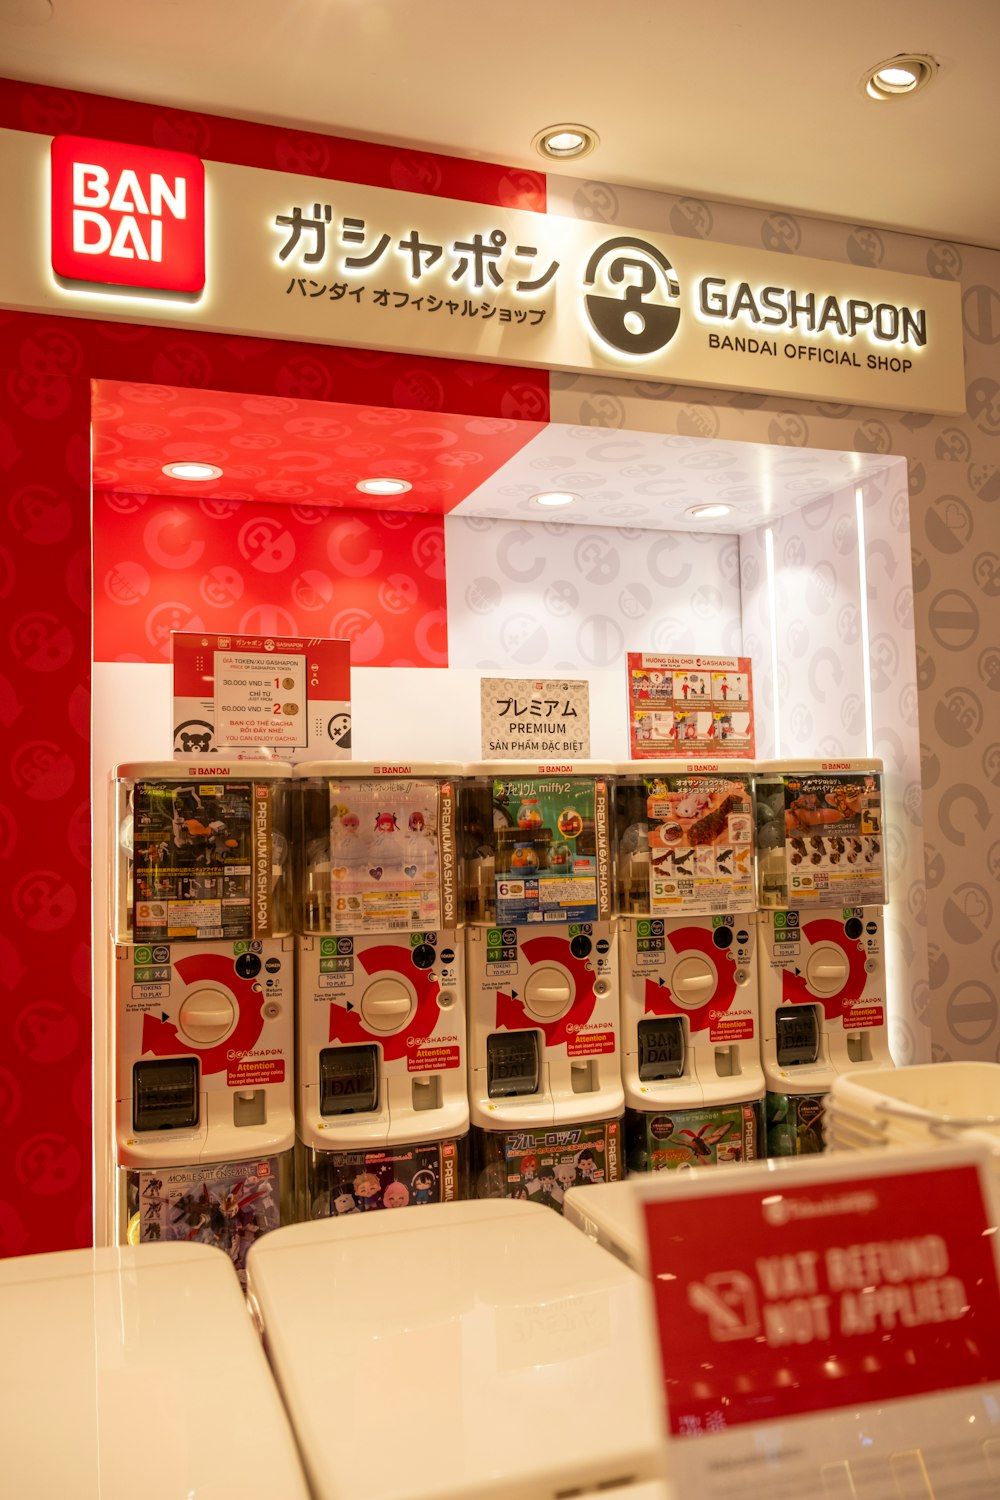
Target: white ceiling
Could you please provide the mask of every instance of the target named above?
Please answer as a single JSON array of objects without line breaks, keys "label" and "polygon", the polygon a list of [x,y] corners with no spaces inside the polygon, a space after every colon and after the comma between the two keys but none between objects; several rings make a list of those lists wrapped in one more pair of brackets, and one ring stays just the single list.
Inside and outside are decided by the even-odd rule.
[{"label": "white ceiling", "polygon": [[[559,121],[583,121],[599,133],[601,146],[570,175],[778,208],[1000,248],[1000,155],[995,98],[1000,57],[1000,0],[600,0],[184,0],[0,0],[0,73],[34,81],[539,168],[529,143],[536,130]],[[866,68],[901,52],[929,53],[941,64],[933,85],[915,97],[878,105],[865,98],[859,83]]]}]

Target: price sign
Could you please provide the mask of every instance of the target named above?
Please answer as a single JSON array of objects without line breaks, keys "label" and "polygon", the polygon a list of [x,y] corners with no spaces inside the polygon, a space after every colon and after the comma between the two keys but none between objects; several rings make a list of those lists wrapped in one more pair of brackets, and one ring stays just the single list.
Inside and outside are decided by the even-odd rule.
[{"label": "price sign", "polygon": [[348,758],[351,746],[350,649],[347,641],[299,638],[279,638],[179,632],[173,634],[174,700],[174,755],[185,758],[223,749],[235,759],[272,754],[285,761]]},{"label": "price sign", "polygon": [[680,1492],[709,1500],[772,1500],[775,1495],[871,1500],[893,1494],[916,1500],[962,1495],[963,1500],[1000,1494],[1000,1303],[995,1219],[981,1157],[972,1150],[945,1148],[940,1153],[848,1155],[677,1176],[644,1189],[644,1212],[672,1469]]}]

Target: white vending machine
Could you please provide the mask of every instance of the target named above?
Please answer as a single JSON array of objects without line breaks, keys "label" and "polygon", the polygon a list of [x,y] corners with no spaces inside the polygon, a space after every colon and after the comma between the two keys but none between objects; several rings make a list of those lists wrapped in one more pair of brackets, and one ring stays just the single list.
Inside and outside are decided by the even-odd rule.
[{"label": "white vending machine", "polygon": [[795,1155],[823,1150],[824,1100],[836,1075],[857,1069],[891,1067],[886,1016],[884,907],[886,895],[881,761],[873,759],[759,762],[755,777],[757,833],[758,943],[762,1025],[762,1059],[767,1082],[767,1146],[769,1156]]},{"label": "white vending machine", "polygon": [[466,934],[470,1061],[469,1074],[476,1195],[522,1198],[560,1210],[566,1190],[575,1185],[616,1180],[622,1175],[622,1116],[624,1100],[620,1071],[618,982],[613,915],[610,766],[585,761],[560,765],[504,762],[467,767],[461,806],[461,877]]},{"label": "white vending machine", "polygon": [[623,1080],[625,1088],[626,1161],[630,1173],[752,1160],[763,1154],[763,1103],[765,1088],[759,1052],[751,764],[743,761],[695,762],[648,760],[621,768],[614,789],[614,824]]},{"label": "white vending machine", "polygon": [[247,1250],[256,1237],[290,1220],[293,1206],[294,1096],[293,1092],[294,962],[290,844],[291,767],[279,762],[232,762],[214,756],[203,760],[119,765],[113,773],[114,863],[112,896],[118,1238],[134,1243],[191,1240],[223,1248],[242,1275]]},{"label": "white vending machine", "polygon": [[318,1218],[455,1200],[466,1195],[469,1110],[467,1093],[464,957],[459,921],[456,861],[457,766],[336,762],[297,766],[295,781],[301,871],[297,921],[298,1117],[301,1217]]}]

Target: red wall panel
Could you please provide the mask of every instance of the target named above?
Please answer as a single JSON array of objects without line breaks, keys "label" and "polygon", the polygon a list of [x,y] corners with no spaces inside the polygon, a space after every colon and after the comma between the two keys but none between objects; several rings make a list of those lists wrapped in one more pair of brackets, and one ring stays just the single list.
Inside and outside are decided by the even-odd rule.
[{"label": "red wall panel", "polygon": [[[91,1241],[90,698],[90,379],[100,378],[547,420],[548,376],[510,369],[78,319],[0,312],[0,470],[6,525],[0,544],[0,598],[3,608],[0,708],[6,766],[0,794],[0,841],[7,919],[0,930],[0,1117],[6,1170],[0,1185],[0,1255],[83,1246]],[[499,168],[12,82],[0,82],[0,125],[45,133],[65,130],[189,149],[207,157],[499,203],[544,208],[542,178]],[[422,600],[425,644],[415,653],[399,628],[396,593],[367,595],[357,606],[373,616],[355,626],[368,660],[445,660],[444,619],[430,606],[444,595],[437,548],[431,545]],[[356,532],[342,543],[366,546],[372,541]]]}]

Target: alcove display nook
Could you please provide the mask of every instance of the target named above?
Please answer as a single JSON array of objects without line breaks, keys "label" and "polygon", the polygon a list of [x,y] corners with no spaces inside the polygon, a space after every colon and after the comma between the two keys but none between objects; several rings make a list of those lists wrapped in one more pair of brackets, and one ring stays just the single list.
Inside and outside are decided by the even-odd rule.
[{"label": "alcove display nook", "polygon": [[[758,758],[883,758],[889,900],[886,927],[889,1019],[897,1062],[919,1061],[908,1017],[928,971],[923,928],[907,920],[908,895],[921,867],[916,669],[909,587],[909,525],[905,462],[898,458],[525,420],[100,381],[94,384],[93,546],[96,586],[94,675],[95,1137],[98,1241],[110,1239],[114,1089],[110,1055],[106,889],[108,772],[118,762],[165,759],[172,747],[171,629],[345,636],[352,641],[352,758],[368,761],[480,760],[480,678],[586,678],[590,694],[592,757],[628,762],[625,652],[635,650],[750,656],[753,664]],[[191,436],[223,475],[198,486],[163,476],[162,465],[190,450]],[[393,500],[363,497],[354,484],[374,471],[409,477],[412,488]],[[571,491],[578,499],[548,516],[533,497],[547,491]],[[729,506],[728,515],[708,521],[688,514],[708,504]]]}]

